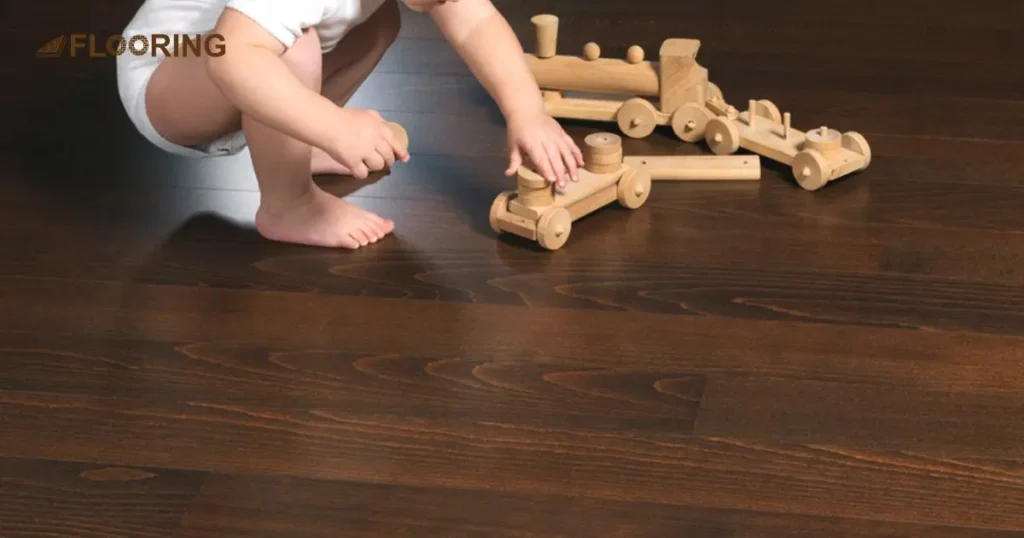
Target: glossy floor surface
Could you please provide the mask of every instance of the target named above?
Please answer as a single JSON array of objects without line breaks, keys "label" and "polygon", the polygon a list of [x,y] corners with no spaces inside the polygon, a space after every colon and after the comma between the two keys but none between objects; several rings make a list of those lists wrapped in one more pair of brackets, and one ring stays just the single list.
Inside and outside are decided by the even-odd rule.
[{"label": "glossy floor surface", "polygon": [[[710,2],[578,0],[500,0],[498,4],[531,50],[530,15],[548,10],[562,16],[560,51],[572,53],[593,39],[612,57],[639,43],[652,55],[667,36],[703,39],[699,59],[733,104],[766,97],[793,114],[793,126],[858,130],[870,140],[875,158],[869,170],[810,194],[795,186],[786,168],[767,164],[760,183],[656,183],[647,205],[633,212],[611,206],[575,224],[567,247],[552,253],[489,231],[488,210],[497,193],[512,186],[504,171],[504,124],[494,105],[427,20],[407,13],[402,35],[352,104],[378,109],[410,130],[413,160],[374,185],[326,182],[397,222],[397,235],[359,252],[269,244],[251,230],[258,197],[247,155],[199,163],[162,154],[134,132],[117,102],[112,58],[36,58],[33,51],[61,33],[117,34],[133,13],[136,2],[5,2],[1,8],[0,174],[0,537],[41,537],[613,536],[618,537],[995,537],[1024,533],[1024,55],[1024,22],[1017,1],[867,0],[854,4],[803,0]],[[628,140],[627,153],[707,153],[662,131],[645,140]],[[574,123],[568,129],[577,139],[608,126]]]}]

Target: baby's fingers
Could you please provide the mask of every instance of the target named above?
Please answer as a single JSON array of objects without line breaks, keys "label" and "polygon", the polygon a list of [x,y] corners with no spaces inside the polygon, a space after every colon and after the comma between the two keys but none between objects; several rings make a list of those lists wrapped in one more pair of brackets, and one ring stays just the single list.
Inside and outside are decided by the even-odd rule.
[{"label": "baby's fingers", "polygon": [[378,143],[376,150],[377,154],[384,160],[384,168],[389,169],[393,169],[396,157],[396,153],[393,147],[385,140],[383,140]]},{"label": "baby's fingers", "polygon": [[546,149],[543,145],[536,144],[527,149],[530,158],[538,169],[537,171],[550,183],[556,183],[558,180],[554,172],[551,161]]},{"label": "baby's fingers", "polygon": [[560,158],[564,163],[571,181],[578,181],[577,161],[569,145],[562,140],[558,145],[561,153]]},{"label": "baby's fingers", "polygon": [[402,134],[401,127],[396,124],[386,124],[385,127],[384,137],[389,147],[388,149],[400,162],[408,162],[409,159],[408,148],[403,146],[401,138]]},{"label": "baby's fingers", "polygon": [[585,164],[583,158],[582,153],[580,149],[573,139],[568,134],[563,132],[563,139],[571,151],[571,153],[575,159],[578,166],[582,168]]},{"label": "baby's fingers", "polygon": [[514,145],[510,146],[509,166],[505,173],[506,176],[510,176],[516,173],[523,164],[523,159],[518,146]]},{"label": "baby's fingers", "polygon": [[367,179],[369,172],[368,167],[362,161],[358,161],[351,166],[351,171],[354,178],[361,180]]},{"label": "baby's fingers", "polygon": [[564,163],[557,143],[548,142],[543,144],[544,150],[549,160],[552,171],[554,175],[554,180],[560,188],[566,186],[566,168]]}]

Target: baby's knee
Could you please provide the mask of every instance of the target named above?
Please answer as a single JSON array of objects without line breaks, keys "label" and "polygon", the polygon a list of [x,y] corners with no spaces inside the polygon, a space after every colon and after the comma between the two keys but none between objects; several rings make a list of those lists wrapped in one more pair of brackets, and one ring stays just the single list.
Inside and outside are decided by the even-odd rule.
[{"label": "baby's knee", "polygon": [[316,29],[310,28],[282,55],[282,60],[303,84],[310,88],[319,90],[322,79],[322,56],[321,43]]}]

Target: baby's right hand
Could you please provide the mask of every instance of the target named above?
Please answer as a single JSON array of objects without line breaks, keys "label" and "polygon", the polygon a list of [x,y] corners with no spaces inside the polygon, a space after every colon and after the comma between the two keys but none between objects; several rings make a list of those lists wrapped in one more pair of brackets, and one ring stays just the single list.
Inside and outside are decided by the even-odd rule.
[{"label": "baby's right hand", "polygon": [[402,146],[392,130],[378,112],[372,110],[345,108],[338,108],[338,115],[333,123],[337,126],[337,133],[329,147],[322,149],[341,164],[347,167],[356,179],[366,179],[370,172],[392,167],[395,161],[407,162],[409,158],[408,152]]}]

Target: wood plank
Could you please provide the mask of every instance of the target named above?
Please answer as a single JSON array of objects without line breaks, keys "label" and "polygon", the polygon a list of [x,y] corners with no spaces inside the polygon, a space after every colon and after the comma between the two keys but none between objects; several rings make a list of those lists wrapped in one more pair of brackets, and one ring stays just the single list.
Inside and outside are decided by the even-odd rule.
[{"label": "wood plank", "polygon": [[189,404],[153,406],[130,401],[0,392],[0,410],[6,435],[0,438],[0,454],[58,459],[87,459],[94,462],[200,470],[215,469],[226,474],[258,473],[388,484],[455,487],[525,495],[567,495],[723,509],[741,509],[813,516],[827,516],[1024,531],[1024,484],[1019,474],[993,465],[965,465],[945,458],[863,451],[847,447],[807,446],[773,442],[755,443],[724,439],[583,433],[510,422],[417,421],[410,418],[352,412],[309,411],[300,414],[230,405]]},{"label": "wood plank", "polygon": [[[52,192],[7,193],[4,213],[17,217],[0,228],[0,241],[27,246],[0,261],[0,274],[121,281],[127,273],[138,282],[258,289],[316,291],[333,294],[559,307],[895,327],[930,330],[969,330],[1023,334],[1020,285],[1024,283],[1024,236],[993,230],[1012,226],[1014,212],[1009,203],[967,225],[989,225],[991,232],[929,226],[963,219],[974,202],[962,207],[937,186],[933,192],[894,182],[887,191],[908,201],[908,205],[878,201],[870,213],[842,199],[831,205],[801,207],[785,196],[742,192],[726,198],[720,189],[667,189],[661,200],[634,214],[611,207],[577,223],[570,248],[552,257],[510,237],[496,237],[486,226],[483,212],[493,195],[477,185],[470,191],[475,175],[470,171],[417,184],[417,179],[442,168],[423,168],[423,175],[410,171],[391,192],[438,186],[456,191],[454,202],[422,199],[361,199],[360,204],[397,219],[398,235],[370,249],[353,253],[270,244],[245,227],[256,207],[256,194],[178,189],[118,189],[110,193],[67,192],[67,206],[55,203]],[[96,220],[96,209],[79,214],[70,204],[87,196],[110,220]],[[905,207],[926,209],[926,218],[900,210]],[[33,249],[35,244],[62,244],[60,249]],[[958,189],[966,201],[970,186]]]},{"label": "wood plank", "polygon": [[[1001,459],[1024,458],[1020,445],[1024,430],[1016,420],[1024,406],[1024,398],[1003,386],[966,386],[947,388],[941,375],[914,383],[888,380],[870,372],[858,375],[849,364],[838,362],[804,375],[797,368],[763,373],[750,362],[736,361],[715,368],[678,355],[674,364],[655,364],[646,356],[614,361],[599,356],[546,357],[530,351],[479,350],[452,356],[378,350],[375,354],[311,348],[266,348],[256,345],[219,344],[214,341],[154,343],[136,340],[38,337],[8,334],[0,351],[0,391],[125,399],[150,405],[238,406],[302,417],[309,410],[332,413],[358,411],[371,415],[403,416],[415,421],[512,422],[547,429],[645,435],[674,439],[694,433],[694,421],[699,418],[699,436],[758,442],[779,442],[925,452],[941,457]],[[925,376],[935,369],[928,364],[916,368]]]},{"label": "wood plank", "polygon": [[867,538],[906,538],[924,536],[932,538],[1008,538],[1015,534],[989,530],[901,524],[869,520],[859,520],[686,507],[660,504],[545,495],[531,496],[476,490],[410,487],[271,477],[232,477],[220,475],[211,477],[183,524],[191,538],[306,538],[334,536],[334,529],[345,529],[346,537],[413,536],[508,537],[534,537],[601,536],[667,538],[672,537],[748,536],[762,538],[802,537]]},{"label": "wood plank", "polygon": [[[582,21],[588,24],[603,24],[601,30],[614,29],[619,25],[642,24],[657,28],[681,26],[679,20],[689,21],[689,17],[702,22],[706,19],[723,20],[736,20],[752,23],[763,21],[788,21],[797,28],[803,29],[801,22],[817,21],[822,6],[814,0],[790,0],[769,4],[744,0],[722,0],[713,4],[682,4],[674,2],[654,2],[626,5],[616,0],[594,0],[587,2],[586,9],[581,9],[577,0],[496,0],[495,4],[508,16],[546,12],[562,13],[573,21]],[[1012,0],[983,0],[971,5],[971,10],[936,9],[944,4],[926,0],[902,0],[896,3],[879,0],[866,0],[860,4],[862,10],[842,9],[842,18],[839,22],[880,25],[879,13],[885,13],[884,25],[919,25],[931,27],[945,27],[1014,28],[1024,26],[1024,22],[1007,17],[1018,5]],[[611,19],[612,15],[636,14],[631,18]]]},{"label": "wood plank", "polygon": [[421,421],[453,418],[461,422],[522,422],[545,428],[620,431],[662,431],[676,434],[692,431],[705,376],[673,368],[666,370],[592,363],[584,358],[553,358],[544,360],[531,353],[505,354],[499,358],[439,356],[399,353],[370,354],[302,348],[269,349],[256,346],[177,342],[173,343],[85,338],[45,338],[5,334],[0,349],[0,391],[85,395],[97,399],[114,398],[148,402],[154,406],[187,402],[193,405],[240,405],[301,416],[312,408],[320,412],[346,412],[359,409]]},{"label": "wood plank", "polygon": [[124,538],[177,538],[181,520],[197,495],[205,477],[205,473],[130,466],[70,462],[64,463],[31,459],[0,458],[0,534],[6,538],[62,536]]},{"label": "wood plank", "polygon": [[[635,312],[626,318],[617,312],[456,303],[438,301],[327,296],[310,293],[232,290],[197,287],[0,277],[0,316],[9,332],[76,337],[126,338],[159,342],[216,342],[222,345],[251,345],[269,348],[343,350],[349,353],[446,357],[471,355],[480,358],[520,353],[526,341],[530,355],[576,359],[584,349],[592,364],[610,367],[629,362],[647,369],[733,371],[750,371],[782,377],[797,372],[811,379],[872,382],[929,389],[1016,393],[1024,378],[1024,348],[1021,337],[950,332],[911,331],[839,325],[817,325],[693,316],[685,317]],[[383,322],[394,329],[377,330]]]},{"label": "wood plank", "polygon": [[[505,9],[505,15],[528,52],[533,52],[534,33],[529,18],[536,13],[565,13],[559,28],[558,54],[579,55],[584,43],[593,40],[602,46],[602,56],[622,58],[623,49],[633,43],[641,45],[652,59],[656,59],[660,43],[668,38],[689,38],[703,41],[698,60],[711,50],[729,52],[757,50],[767,56],[800,55],[808,59],[806,67],[823,67],[828,63],[841,64],[848,60],[879,59],[916,61],[928,58],[967,63],[1020,66],[1019,57],[1012,52],[1024,44],[1017,28],[1001,27],[991,19],[987,25],[923,24],[918,20],[900,22],[888,20],[889,8],[882,8],[875,13],[886,13],[885,24],[875,20],[854,20],[844,15],[833,17],[828,24],[813,24],[815,13],[822,14],[821,6],[811,6],[799,14],[791,7],[755,6],[750,1],[736,0],[732,10],[724,3],[701,6],[684,5],[665,8],[664,3],[654,2],[647,5],[625,6],[620,3],[610,9],[590,6],[585,10],[574,9],[566,4],[534,2],[530,11]],[[968,48],[950,40],[936,26],[954,31],[972,43]],[[797,31],[779,32],[780,23],[799,27]],[[1005,7],[1004,14],[1008,16],[1013,12]],[[714,64],[700,62],[713,70]]]},{"label": "wood plank", "polygon": [[[40,275],[57,278],[117,282],[129,275],[134,282],[237,289],[299,291],[337,296],[404,298],[462,303],[523,305],[590,310],[657,313],[677,316],[789,321],[805,324],[847,324],[932,331],[976,331],[1024,336],[1019,273],[1003,275],[1002,283],[933,276],[894,273],[871,276],[857,272],[878,263],[878,247],[859,244],[846,256],[812,267],[802,267],[799,257],[805,253],[813,264],[815,249],[787,242],[753,267],[742,267],[751,252],[708,250],[694,260],[685,260],[689,248],[712,247],[716,238],[681,243],[687,247],[672,259],[659,260],[659,254],[628,250],[607,256],[584,254],[549,261],[528,259],[523,246],[496,242],[494,254],[452,250],[469,245],[451,242],[434,245],[439,250],[427,257],[402,251],[402,244],[359,256],[261,245],[257,237],[241,243],[214,229],[219,224],[198,222],[199,232],[221,235],[220,239],[189,238],[189,231],[155,251],[146,248],[91,251],[88,245],[58,253],[27,255],[0,264],[0,274],[11,276]],[[892,261],[916,272],[937,273],[968,272],[979,279],[997,266],[977,267],[967,252],[957,256],[930,253],[901,250]],[[580,239],[584,244],[609,245],[628,242],[628,236],[617,240]],[[914,267],[913,259],[937,259],[937,266]],[[78,253],[93,260],[84,266],[70,263]],[[774,260],[788,257],[792,257],[771,269]],[[737,250],[748,242],[737,240]]]},{"label": "wood plank", "polygon": [[[1024,426],[1019,419],[1024,407],[1024,398],[1012,394],[969,390],[951,390],[936,386],[931,388],[905,387],[897,388],[880,380],[858,383],[799,375],[780,377],[756,374],[730,374],[709,377],[701,404],[697,434],[709,438],[731,438],[760,443],[780,442],[835,446],[856,446],[866,450],[885,452],[896,446],[922,445],[932,447],[928,452],[938,457],[960,458],[969,452],[990,457],[1014,453],[1024,454],[1016,449],[1024,438]],[[915,456],[909,454],[904,456],[909,463]]]}]

